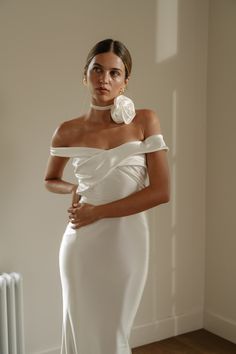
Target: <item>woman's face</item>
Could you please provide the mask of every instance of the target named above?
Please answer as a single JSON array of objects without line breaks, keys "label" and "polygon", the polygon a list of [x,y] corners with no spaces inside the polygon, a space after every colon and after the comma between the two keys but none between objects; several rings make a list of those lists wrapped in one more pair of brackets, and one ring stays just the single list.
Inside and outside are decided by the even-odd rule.
[{"label": "woman's face", "polygon": [[92,98],[92,103],[96,104],[105,105],[113,103],[114,98],[118,96],[127,83],[128,79],[125,79],[125,67],[123,62],[121,58],[112,52],[105,52],[97,55],[93,58],[88,67],[87,73],[85,78],[86,82],[91,94]]}]

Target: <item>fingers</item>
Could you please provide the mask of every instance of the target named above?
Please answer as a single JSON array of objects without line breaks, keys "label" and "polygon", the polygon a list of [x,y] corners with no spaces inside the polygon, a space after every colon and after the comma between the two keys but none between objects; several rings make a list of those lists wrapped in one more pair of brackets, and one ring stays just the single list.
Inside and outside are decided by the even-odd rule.
[{"label": "fingers", "polygon": [[85,223],[84,223],[76,219],[71,219],[70,221],[72,225],[71,226],[72,229],[78,229],[83,226],[87,224]]},{"label": "fingers", "polygon": [[79,227],[83,226],[78,223],[74,224],[70,227],[75,230],[81,228]]},{"label": "fingers", "polygon": [[73,224],[72,227],[74,229],[78,229],[81,224],[79,224],[77,213],[78,211],[78,207],[81,205],[79,204],[74,204],[74,206],[67,209],[69,210],[67,210],[69,214],[69,221]]},{"label": "fingers", "polygon": [[70,207],[66,210],[70,213],[75,213],[77,209],[82,205],[78,203],[76,204],[72,204],[74,205]]},{"label": "fingers", "polygon": [[79,222],[74,215],[70,215],[69,218],[70,223],[73,224],[70,226],[74,229],[78,229],[80,225]]},{"label": "fingers", "polygon": [[67,209],[68,213],[75,213],[75,208],[71,207]]},{"label": "fingers", "polygon": [[89,224],[95,221],[96,219],[93,214],[93,206],[89,204],[85,203],[74,203],[74,205],[68,208],[69,218],[70,221],[72,225],[70,226],[74,229],[77,229],[81,227]]}]

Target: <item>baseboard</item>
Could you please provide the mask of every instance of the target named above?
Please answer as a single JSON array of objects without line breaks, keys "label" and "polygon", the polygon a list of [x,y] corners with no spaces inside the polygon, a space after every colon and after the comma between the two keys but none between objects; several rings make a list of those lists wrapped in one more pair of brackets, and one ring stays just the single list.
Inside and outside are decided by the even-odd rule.
[{"label": "baseboard", "polygon": [[204,314],[204,328],[209,331],[224,338],[236,344],[236,321],[230,319],[213,312],[207,310]]},{"label": "baseboard", "polygon": [[192,331],[197,330],[203,327],[203,313],[202,308],[198,310],[192,312],[169,317],[158,321],[134,327],[131,332],[130,343],[131,347],[133,348],[150,343],[154,342],[174,336],[184,333]]},{"label": "baseboard", "polygon": [[[172,316],[161,320],[143,325],[133,327],[131,333],[130,342],[130,346],[133,348],[150,343],[191,331],[199,329],[203,327],[203,311],[199,309],[190,313],[181,314],[176,316]],[[52,349],[35,353],[33,354],[60,354],[60,347]]]}]

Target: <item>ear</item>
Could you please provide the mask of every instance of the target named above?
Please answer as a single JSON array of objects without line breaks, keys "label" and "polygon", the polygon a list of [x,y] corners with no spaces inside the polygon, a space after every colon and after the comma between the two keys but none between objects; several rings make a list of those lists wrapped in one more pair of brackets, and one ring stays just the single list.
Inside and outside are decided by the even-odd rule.
[{"label": "ear", "polygon": [[85,75],[83,78],[83,84],[86,85],[87,85],[87,79]]},{"label": "ear", "polygon": [[129,77],[125,79],[125,85],[127,85],[130,77]]}]

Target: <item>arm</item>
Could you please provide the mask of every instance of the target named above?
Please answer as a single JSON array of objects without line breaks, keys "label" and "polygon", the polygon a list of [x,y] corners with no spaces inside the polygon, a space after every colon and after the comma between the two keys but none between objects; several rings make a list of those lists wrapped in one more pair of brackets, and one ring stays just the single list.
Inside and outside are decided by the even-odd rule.
[{"label": "arm", "polygon": [[115,217],[119,217],[126,216],[141,212],[161,204],[169,202],[169,183],[167,162],[166,160],[165,151],[160,151],[148,154],[147,153],[148,170],[150,185],[141,190],[125,198],[106,204],[97,206],[98,215],[104,218]]},{"label": "arm", "polygon": [[48,162],[44,182],[45,180],[45,187],[51,192],[61,194],[66,194],[73,193],[73,192],[77,187],[77,185],[71,183],[63,180],[62,179],[64,169],[69,159],[69,158],[50,156],[48,160]]},{"label": "arm", "polygon": [[[45,186],[50,192],[62,194],[68,194],[72,193],[73,197],[73,202],[79,201],[78,200],[76,193],[77,185],[63,180],[62,178],[65,167],[70,158],[64,157],[50,156],[48,160],[44,181],[45,182]],[[60,128],[55,132],[53,137],[51,145],[55,147],[59,146],[63,146],[63,135]]]},{"label": "arm", "polygon": [[[169,201],[169,171],[167,162],[166,151],[158,151],[147,154],[147,166],[149,178],[149,186],[129,196],[113,202],[96,206],[85,204],[78,205],[69,209],[70,217],[75,228],[86,225],[102,218],[120,217],[135,214],[151,208],[158,205]],[[154,112],[150,111],[145,111],[146,115],[143,115],[143,129],[145,138],[152,135],[161,133],[159,121]]]}]

